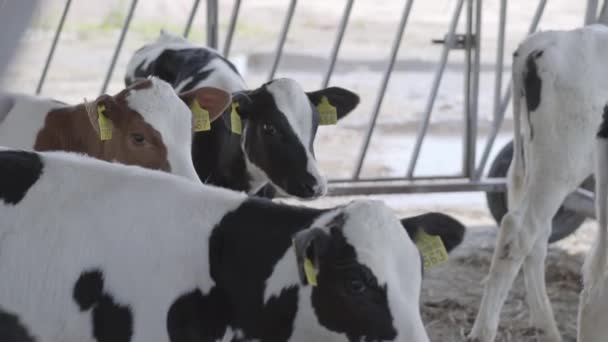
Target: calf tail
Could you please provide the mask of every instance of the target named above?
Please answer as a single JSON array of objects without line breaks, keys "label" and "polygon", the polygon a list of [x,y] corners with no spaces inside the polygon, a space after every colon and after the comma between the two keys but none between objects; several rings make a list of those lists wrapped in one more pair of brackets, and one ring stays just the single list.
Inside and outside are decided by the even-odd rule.
[{"label": "calf tail", "polygon": [[525,175],[525,167],[522,130],[521,129],[521,100],[524,95],[525,97],[523,83],[523,71],[524,73],[523,63],[518,63],[518,57],[514,56],[512,74],[513,82],[512,88],[513,98],[513,129],[514,133],[513,144],[513,157],[509,171],[509,175],[510,188],[508,194],[508,207],[512,209],[516,195],[514,189],[522,189]]}]

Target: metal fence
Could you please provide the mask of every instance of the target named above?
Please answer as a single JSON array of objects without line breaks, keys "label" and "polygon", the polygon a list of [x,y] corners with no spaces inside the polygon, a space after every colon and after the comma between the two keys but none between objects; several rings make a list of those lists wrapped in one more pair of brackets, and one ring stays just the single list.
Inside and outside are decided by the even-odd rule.
[{"label": "metal fence", "polygon": [[[504,50],[507,0],[500,0],[497,51],[496,55],[493,108],[493,124],[484,148],[480,152],[480,161],[476,164],[476,145],[477,137],[479,80],[480,72],[482,0],[457,0],[445,37],[433,42],[443,46],[434,74],[433,82],[417,132],[414,146],[405,174],[400,177],[362,178],[361,173],[369,148],[371,138],[375,131],[378,118],[412,8],[414,0],[406,0],[387,58],[368,124],[351,177],[330,180],[331,194],[338,195],[354,194],[471,191],[504,191],[504,179],[489,179],[482,176],[489,159],[490,153],[503,121],[511,96],[511,86],[503,87]],[[435,102],[449,56],[456,50],[462,50],[464,54],[464,98],[463,113],[464,129],[462,133],[463,153],[460,173],[456,175],[425,177],[413,175],[419,159],[422,145],[426,137]],[[324,87],[330,83],[355,0],[346,0],[329,57],[329,62],[322,81]],[[275,54],[268,73],[268,79],[272,79],[277,71],[298,1],[290,0],[277,41]],[[105,92],[112,75],[139,0],[131,0],[119,37],[101,87],[101,93]],[[36,94],[41,92],[69,11],[72,1],[66,0],[47,58],[36,89]],[[206,0],[206,21],[207,45],[218,49],[218,0]],[[231,13],[222,52],[227,58],[230,52],[242,1],[235,0]],[[547,0],[540,0],[529,27],[528,33],[535,31],[546,7]],[[598,14],[599,0],[588,0],[585,23],[594,22]],[[194,17],[199,8],[200,0],[194,0],[183,32],[186,37],[190,33]],[[459,20],[464,17],[465,22],[465,33],[457,33]],[[601,14],[608,12],[604,3]]]}]

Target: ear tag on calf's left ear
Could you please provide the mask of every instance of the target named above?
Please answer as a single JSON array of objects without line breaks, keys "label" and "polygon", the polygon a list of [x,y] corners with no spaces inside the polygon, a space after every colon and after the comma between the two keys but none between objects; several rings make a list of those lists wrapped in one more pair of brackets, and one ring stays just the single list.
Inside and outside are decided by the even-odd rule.
[{"label": "ear tag on calf's left ear", "polygon": [[305,258],[304,260],[304,264],[303,264],[306,277],[307,281],[312,287],[316,287],[318,285],[317,280],[317,276],[315,268],[312,262],[309,258]]},{"label": "ear tag on calf's left ear", "polygon": [[209,113],[206,109],[202,108],[196,99],[192,103],[190,108],[193,115],[193,127],[195,132],[208,131],[210,130],[210,118]]},{"label": "ear tag on calf's left ear", "polygon": [[104,113],[106,109],[104,105],[98,105],[97,107],[98,119],[100,138],[102,141],[111,140],[112,138],[112,124],[108,118],[106,117]]},{"label": "ear tag on calf's left ear", "polygon": [[230,116],[231,127],[231,131],[236,134],[241,135],[242,133],[242,124],[240,116],[238,113],[237,109],[239,106],[239,104],[235,102],[232,103],[232,108]]},{"label": "ear tag on calf's left ear", "polygon": [[320,125],[335,125],[337,122],[337,111],[336,107],[331,104],[326,96],[322,96],[321,101],[317,106],[317,110],[319,111],[320,117]]},{"label": "ear tag on calf's left ear", "polygon": [[415,243],[419,250],[423,258],[424,268],[431,268],[448,260],[448,254],[446,249],[440,237],[428,234],[421,229],[416,235],[415,239]]}]

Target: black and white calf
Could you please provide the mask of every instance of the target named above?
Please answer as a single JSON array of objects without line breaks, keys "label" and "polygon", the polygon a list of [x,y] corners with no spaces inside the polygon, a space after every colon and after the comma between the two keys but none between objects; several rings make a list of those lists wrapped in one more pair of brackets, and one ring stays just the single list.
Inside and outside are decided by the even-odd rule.
[{"label": "black and white calf", "polygon": [[428,341],[419,310],[422,275],[421,257],[411,238],[421,229],[441,237],[449,250],[462,241],[464,226],[443,214],[429,214],[400,221],[388,207],[377,201],[356,201],[346,205],[323,210],[289,206],[215,187],[199,185],[178,177],[134,166],[115,165],[63,152],[38,153],[5,150],[0,153],[0,338],[4,342],[3,335],[31,338],[18,341],[70,342],[297,341]]},{"label": "black and white calf", "polygon": [[552,229],[551,220],[567,195],[573,191],[594,171],[595,149],[595,137],[608,101],[608,27],[601,25],[595,25],[570,31],[548,31],[534,34],[520,44],[514,55],[513,61],[514,155],[508,174],[509,211],[503,218],[480,308],[470,336],[472,341],[489,342],[495,339],[501,309],[510,288],[520,268],[523,267],[528,305],[530,310],[530,323],[536,330],[540,340],[546,342],[557,342],[561,339],[545,287],[545,263],[548,241]]},{"label": "black and white calf", "polygon": [[233,93],[233,101],[238,108],[228,108],[222,118],[213,123],[211,131],[194,134],[192,150],[195,167],[200,178],[207,183],[255,194],[266,185],[271,184],[281,193],[305,199],[316,198],[326,193],[326,181],[320,172],[315,159],[313,145],[320,119],[318,105],[325,101],[336,109],[336,119],[342,119],[357,106],[359,99],[357,95],[343,88],[333,87],[307,93],[292,79],[276,79],[250,91],[234,66],[215,50],[191,43],[182,37],[161,32],[159,39],[135,52],[128,65],[125,81],[128,85],[137,78],[155,75],[170,83],[179,91],[195,89],[205,86],[214,86]]}]

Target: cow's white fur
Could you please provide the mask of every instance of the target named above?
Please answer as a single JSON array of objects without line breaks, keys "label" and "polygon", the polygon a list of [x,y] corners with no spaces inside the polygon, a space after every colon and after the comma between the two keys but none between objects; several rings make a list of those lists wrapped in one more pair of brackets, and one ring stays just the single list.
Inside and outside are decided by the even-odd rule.
[{"label": "cow's white fur", "polygon": [[127,101],[129,107],[140,113],[144,119],[154,127],[161,135],[164,143],[167,148],[167,157],[171,168],[171,172],[188,178],[196,182],[200,182],[192,161],[191,151],[192,131],[192,113],[186,104],[180,99],[171,85],[155,77],[151,77],[152,87],[130,91]]},{"label": "cow's white fur", "polygon": [[[135,90],[131,90],[126,98],[129,107],[141,114],[144,120],[159,132],[167,149],[167,157],[172,173],[200,182],[193,165],[191,153],[192,126],[191,121],[192,114],[189,109],[169,84],[155,77],[150,77],[152,87]],[[49,111],[65,106],[58,102],[45,98],[26,95],[4,94],[0,96],[0,103],[12,103],[12,106],[2,106],[7,112],[4,119],[0,124],[0,145],[21,149],[32,149],[36,141],[37,134],[43,127]]]},{"label": "cow's white fur", "polygon": [[32,149],[35,143],[38,132],[43,128],[46,117],[49,111],[63,106],[63,105],[46,98],[17,94],[1,94],[2,102],[11,102],[13,106],[4,106],[4,119],[0,124],[0,145],[23,149]]},{"label": "cow's white fur", "polygon": [[[272,95],[279,110],[283,112],[307,154],[307,172],[316,179],[317,183],[315,190],[322,196],[327,192],[327,181],[321,174],[316,161],[309,148],[312,144],[312,108],[306,94],[296,81],[289,79],[275,79],[266,87]],[[127,78],[133,79],[136,68],[143,63],[143,68],[147,68],[151,62],[157,59],[164,50],[169,49],[178,50],[196,48],[204,48],[220,54],[217,50],[190,42],[181,36],[169,33],[163,31],[155,42],[145,46],[140,52],[134,54],[127,67]],[[193,87],[195,89],[206,86],[216,87],[234,93],[241,92],[247,89],[246,83],[240,75],[236,73],[223,61],[219,59],[214,59],[199,71],[216,70],[206,78]],[[272,184],[268,176],[256,165],[249,158],[245,158],[246,167],[252,176],[250,193],[255,193],[268,182]],[[189,77],[174,87],[180,92],[192,79]],[[280,186],[273,184],[279,194],[287,194]],[[247,155],[242,143],[243,155]]]},{"label": "cow's white fur", "polygon": [[[472,340],[485,342],[494,340],[502,306],[519,268],[523,266],[531,324],[539,329],[541,341],[561,341],[546,292],[544,274],[548,239],[551,233],[551,220],[566,196],[580,185],[583,180],[593,172],[594,158],[594,137],[601,119],[604,106],[608,101],[608,68],[604,68],[608,55],[608,29],[600,24],[571,31],[551,31],[538,33],[525,40],[518,48],[513,67],[514,91],[514,116],[515,128],[514,157],[508,175],[509,209],[502,222],[480,308],[470,336]],[[544,51],[535,61],[542,84],[540,104],[535,111],[528,113],[522,96],[524,72],[527,58],[536,51]],[[520,118],[520,109],[523,105],[525,114]]]},{"label": "cow's white fur", "polygon": [[578,342],[604,342],[608,333],[608,328],[605,317],[608,312],[608,262],[607,258],[608,246],[607,236],[608,194],[608,139],[598,137],[596,146],[597,158],[595,178],[596,182],[596,209],[598,221],[598,234],[593,246],[586,259],[583,268],[584,287],[580,297],[578,324]]},{"label": "cow's white fur", "polygon": [[[168,341],[166,329],[166,312],[175,299],[197,287],[205,294],[213,286],[208,265],[208,240],[213,229],[226,213],[234,210],[247,198],[244,194],[213,187],[193,184],[185,179],[134,166],[122,166],[62,152],[41,153],[44,165],[42,175],[17,205],[6,205],[0,201],[0,276],[3,280],[0,297],[3,309],[17,314],[38,341],[93,341],[89,312],[80,312],[72,297],[73,287],[81,272],[98,267],[104,273],[104,289],[120,304],[129,305],[134,314],[134,332],[132,341]],[[341,211],[347,216],[342,232],[361,257],[361,261],[371,269],[382,283],[387,283],[394,324],[399,333],[397,341],[428,341],[418,308],[420,285],[420,258],[416,249],[392,211],[378,201],[357,201],[322,214],[312,226],[321,225]],[[299,297],[299,305],[291,341],[346,341],[346,337],[321,328],[311,306],[310,287],[301,287]],[[278,260],[270,280],[282,284],[267,284],[266,295],[280,293],[281,289],[297,286],[299,279],[295,261]],[[290,248],[285,255],[287,259],[293,259],[294,250]]]}]

